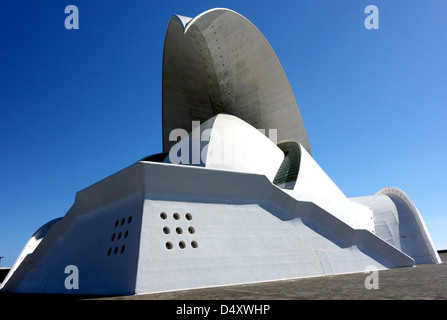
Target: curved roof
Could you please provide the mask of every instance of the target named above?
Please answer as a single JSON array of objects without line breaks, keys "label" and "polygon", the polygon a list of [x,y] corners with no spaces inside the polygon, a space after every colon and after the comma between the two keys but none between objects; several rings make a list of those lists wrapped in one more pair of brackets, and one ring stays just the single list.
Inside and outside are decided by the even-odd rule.
[{"label": "curved roof", "polygon": [[165,38],[163,57],[162,86],[162,109],[163,151],[167,152],[178,141],[169,141],[169,133],[174,129],[182,128],[191,133],[192,121],[205,121],[220,113],[227,113],[238,117],[258,129],[277,129],[277,141],[290,140],[298,142],[310,153],[310,149],[303,123],[291,88],[284,72],[272,48],[257,28],[241,15],[231,10],[218,8],[207,11],[192,19],[184,16],[173,16],[168,25]]},{"label": "curved roof", "polygon": [[199,126],[195,127],[189,135],[188,139],[183,139],[171,148],[169,155],[164,162],[200,166],[214,169],[264,175],[272,182],[284,158],[284,153],[274,142],[246,122],[234,116],[226,114],[219,114],[209,119]]},{"label": "curved roof", "polygon": [[430,257],[433,263],[441,263],[440,258],[436,250],[430,235],[423,219],[419,211],[411,200],[403,191],[398,188],[394,187],[387,187],[378,191],[375,195],[384,195],[392,198],[396,198],[400,200],[406,207],[410,211],[414,218],[420,231],[422,237],[424,241],[425,246],[430,255]]}]

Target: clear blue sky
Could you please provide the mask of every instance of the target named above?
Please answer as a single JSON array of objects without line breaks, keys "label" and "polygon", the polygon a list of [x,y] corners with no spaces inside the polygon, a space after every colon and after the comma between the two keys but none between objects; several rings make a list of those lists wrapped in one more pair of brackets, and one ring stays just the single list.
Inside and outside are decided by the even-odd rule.
[{"label": "clear blue sky", "polygon": [[[269,41],[285,70],[301,112],[314,158],[348,197],[370,195],[387,186],[400,187],[414,202],[423,216],[438,250],[447,248],[447,214],[446,210],[447,152],[447,2],[443,0],[370,0],[216,1],[78,0],[66,1],[44,0],[7,0],[0,2],[0,256],[5,256],[0,266],[11,266],[30,236],[43,224],[66,213],[74,201],[75,193],[151,154],[161,152],[161,73],[163,42],[167,24],[173,13],[193,17],[209,8],[224,7],[237,11],[253,22]],[[71,3],[79,8],[79,30],[66,30],[64,8]],[[379,30],[366,30],[364,8],[371,3],[379,8]]]}]

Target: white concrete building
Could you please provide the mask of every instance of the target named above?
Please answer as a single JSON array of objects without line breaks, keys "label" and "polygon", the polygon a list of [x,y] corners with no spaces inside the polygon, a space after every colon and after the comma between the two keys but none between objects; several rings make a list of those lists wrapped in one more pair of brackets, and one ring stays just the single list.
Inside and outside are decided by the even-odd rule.
[{"label": "white concrete building", "polygon": [[2,291],[11,292],[98,294],[135,294],[357,272],[363,272],[371,264],[379,269],[406,267],[421,263],[441,263],[420,214],[409,198],[397,188],[384,188],[375,195],[351,199],[347,198],[313,159],[302,120],[287,78],[271,47],[259,31],[244,17],[228,9],[212,9],[194,18],[174,16],[168,24],[163,54],[163,153],[150,156],[77,193],[74,204],[65,216],[51,221],[39,229],[28,242],[1,286]]}]

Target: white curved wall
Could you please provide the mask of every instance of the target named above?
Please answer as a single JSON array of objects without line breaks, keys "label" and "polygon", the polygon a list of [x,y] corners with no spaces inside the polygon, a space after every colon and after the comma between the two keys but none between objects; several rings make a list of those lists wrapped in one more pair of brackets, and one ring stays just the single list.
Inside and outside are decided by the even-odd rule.
[{"label": "white curved wall", "polygon": [[[234,116],[226,114],[219,114],[197,127],[189,134],[187,139],[183,139],[171,148],[169,158],[165,161],[171,163],[193,165],[216,169],[238,172],[261,174],[264,175],[272,182],[284,158],[283,152],[267,137],[249,124]],[[189,155],[182,157],[185,151]],[[183,160],[183,163],[178,161]]]},{"label": "white curved wall", "polygon": [[8,273],[4,280],[0,285],[0,290],[4,285],[14,273],[27,256],[32,254],[39,245],[49,230],[58,222],[63,218],[57,218],[48,222],[38,229],[31,237],[27,242],[14,263],[11,269]]},{"label": "white curved wall", "polygon": [[365,229],[374,233],[374,224],[372,211],[369,207],[350,201],[325,172],[305,149],[300,144],[301,152],[301,158],[300,167],[297,180],[294,189],[288,192],[298,200],[312,202],[355,229]]},{"label": "white curved wall", "polygon": [[382,188],[376,195],[352,198],[352,201],[369,206],[373,210],[375,224],[376,234],[386,241],[413,258],[417,264],[434,263],[440,263],[442,262],[435,248],[421,215],[413,203],[405,193],[399,189],[394,187]]}]

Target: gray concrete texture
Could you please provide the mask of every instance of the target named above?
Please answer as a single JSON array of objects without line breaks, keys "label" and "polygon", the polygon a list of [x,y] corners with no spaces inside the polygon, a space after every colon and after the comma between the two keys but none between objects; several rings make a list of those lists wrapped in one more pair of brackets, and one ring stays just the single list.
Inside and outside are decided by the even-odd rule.
[{"label": "gray concrete texture", "polygon": [[[298,107],[289,83],[283,69],[272,48],[259,30],[240,14],[227,9],[214,9],[201,14],[192,20],[184,16],[183,21],[174,16],[170,21],[167,28],[163,52],[162,99],[163,151],[167,153],[176,142],[168,139],[173,129],[181,128],[191,132],[192,121],[205,121],[219,113],[226,113],[234,115],[258,129],[276,129],[278,141],[291,139],[298,142],[311,154],[307,136]],[[191,22],[186,26],[182,25],[187,21]]]},{"label": "gray concrete texture", "polygon": [[362,273],[356,273],[322,277],[276,281],[260,283],[188,290],[129,296],[103,297],[94,299],[119,300],[297,300],[418,300],[447,300],[447,251],[440,254],[443,264],[432,264],[418,265],[414,267],[383,270],[378,271],[378,289],[365,289],[365,279],[370,274]]}]

